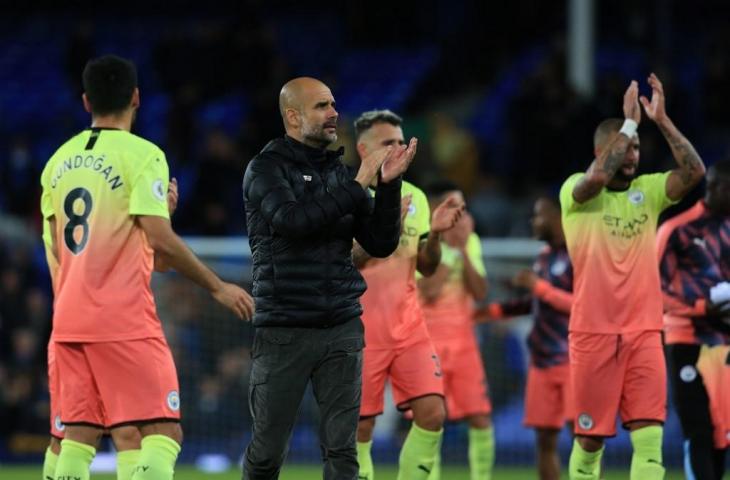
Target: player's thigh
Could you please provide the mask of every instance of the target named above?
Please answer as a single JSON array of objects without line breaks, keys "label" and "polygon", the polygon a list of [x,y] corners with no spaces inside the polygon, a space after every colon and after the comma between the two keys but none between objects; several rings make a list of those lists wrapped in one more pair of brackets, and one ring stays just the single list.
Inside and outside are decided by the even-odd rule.
[{"label": "player's thigh", "polygon": [[660,331],[646,331],[624,336],[624,346],[627,350],[626,362],[620,412],[624,425],[633,421],[647,421],[664,422],[666,415],[666,401],[667,379],[666,365]]},{"label": "player's thigh", "polygon": [[91,344],[87,350],[107,416],[106,427],[113,427],[117,425],[160,419],[171,420],[179,420],[181,407],[177,374],[171,352],[164,338],[145,338],[147,339]]},{"label": "player's thigh", "polygon": [[384,406],[384,395],[386,379],[395,355],[393,350],[377,349],[378,350],[371,349],[366,346],[363,351],[362,386],[362,396],[360,412],[360,417],[371,417],[382,413]]},{"label": "player's thigh", "polygon": [[[59,409],[61,413],[61,421],[65,424],[77,424],[92,425],[101,427],[105,425],[106,419],[101,396],[97,386],[95,375],[85,347],[90,344],[56,342],[54,349],[55,355],[55,372],[58,378],[60,395],[56,395],[59,400]],[[63,433],[67,434],[68,430],[66,428]]]},{"label": "player's thigh", "polygon": [[446,397],[448,418],[452,420],[456,420],[477,415],[481,416],[490,415],[492,408],[488,395],[488,385],[485,371],[480,352],[476,343],[473,339],[466,339],[453,345],[447,360],[441,362],[444,377],[444,392]]},{"label": "player's thigh", "polygon": [[617,335],[571,332],[569,336],[570,372],[575,411],[575,433],[579,435],[604,437],[615,435],[615,420],[620,404],[624,372],[624,365],[618,355],[619,341]]},{"label": "player's thigh", "polygon": [[556,378],[555,369],[563,366],[539,368],[531,364],[528,371],[525,395],[525,425],[531,427],[552,430],[559,429],[565,424],[565,409],[562,384]]},{"label": "player's thigh", "polygon": [[390,378],[395,402],[399,409],[403,410],[408,409],[410,400],[429,395],[443,396],[443,375],[438,357],[429,338],[420,342],[397,349],[390,370]]},{"label": "player's thigh", "polygon": [[47,358],[48,368],[48,382],[50,405],[50,433],[53,439],[63,439],[64,435],[64,426],[61,420],[61,396],[60,389],[61,391],[60,379],[57,370],[57,366],[55,356],[55,343],[51,340],[48,344],[48,354]]}]

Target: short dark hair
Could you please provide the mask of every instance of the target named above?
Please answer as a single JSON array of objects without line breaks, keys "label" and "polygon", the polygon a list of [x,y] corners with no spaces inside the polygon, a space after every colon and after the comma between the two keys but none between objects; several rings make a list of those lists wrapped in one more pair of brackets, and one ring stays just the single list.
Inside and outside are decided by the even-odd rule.
[{"label": "short dark hair", "polygon": [[604,145],[607,139],[613,134],[619,132],[623,124],[624,120],[619,118],[610,118],[601,122],[596,129],[594,135],[594,148]]},{"label": "short dark hair", "polygon": [[558,214],[561,210],[561,205],[559,197],[553,194],[549,193],[545,193],[540,195],[536,197],[535,201],[542,200],[546,201],[548,203],[558,211]]},{"label": "short dark hair", "polygon": [[730,179],[730,158],[726,158],[715,163],[711,165],[707,168],[707,173],[715,176],[715,178],[720,177],[724,180]]},{"label": "short dark hair", "polygon": [[88,61],[83,71],[82,78],[84,90],[92,109],[92,113],[102,115],[118,113],[124,111],[130,104],[134,91],[137,86],[137,73],[135,65],[129,60],[113,55],[105,55]]},{"label": "short dark hair", "polygon": [[375,123],[387,123],[397,127],[402,125],[403,119],[392,111],[385,109],[381,110],[373,110],[362,113],[354,122],[354,126],[356,139],[359,139],[363,133],[371,128]]}]

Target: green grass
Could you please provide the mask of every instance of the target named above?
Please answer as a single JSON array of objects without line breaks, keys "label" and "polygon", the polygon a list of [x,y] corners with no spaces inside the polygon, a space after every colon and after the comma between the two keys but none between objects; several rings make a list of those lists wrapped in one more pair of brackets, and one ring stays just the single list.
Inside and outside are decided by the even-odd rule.
[{"label": "green grass", "polygon": [[[218,480],[240,480],[241,476],[240,471],[231,471],[219,474],[204,473],[189,467],[181,467],[176,470],[175,480],[201,480],[205,479]],[[0,478],[4,480],[41,480],[41,466],[14,467],[0,466]],[[281,480],[310,480],[321,479],[321,469],[314,466],[287,466],[282,470]],[[493,476],[493,480],[528,480],[537,478],[534,469],[524,468],[497,468]],[[442,480],[469,480],[467,468],[447,467],[442,470]],[[397,471],[393,466],[376,467],[377,480],[395,480]],[[628,478],[628,471],[610,470],[604,473],[604,480],[624,480]],[[665,480],[680,480],[684,478],[680,471],[672,470],[667,473]],[[116,480],[115,475],[109,474],[92,474],[92,480]],[[563,478],[567,478],[565,471]]]}]

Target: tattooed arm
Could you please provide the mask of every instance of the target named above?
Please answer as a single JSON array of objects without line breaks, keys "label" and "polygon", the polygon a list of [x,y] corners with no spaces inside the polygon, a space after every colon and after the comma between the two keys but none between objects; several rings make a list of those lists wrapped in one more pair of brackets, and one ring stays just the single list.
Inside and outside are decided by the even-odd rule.
[{"label": "tattooed arm", "polygon": [[652,97],[650,102],[646,97],[642,96],[640,100],[648,117],[655,122],[670,146],[673,156],[679,167],[672,171],[667,181],[666,188],[666,195],[673,200],[679,200],[701,181],[705,173],[705,167],[700,157],[690,142],[676,127],[666,114],[665,105],[665,98],[662,83],[653,72],[647,80],[652,88]]},{"label": "tattooed arm", "polygon": [[[621,165],[632,139],[622,133],[618,133],[600,149],[595,159],[584,176],[577,182],[573,190],[573,197],[577,203],[584,203],[599,194],[604,187],[609,183]],[[638,99],[638,83],[633,80],[625,93],[623,101],[623,110],[626,119],[632,120],[638,124],[641,118],[641,114]]]}]

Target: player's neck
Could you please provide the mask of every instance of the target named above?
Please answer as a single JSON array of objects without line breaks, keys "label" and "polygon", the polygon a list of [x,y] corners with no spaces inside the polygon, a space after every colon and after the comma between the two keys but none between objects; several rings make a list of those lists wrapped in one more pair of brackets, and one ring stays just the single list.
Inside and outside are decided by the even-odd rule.
[{"label": "player's neck", "polygon": [[565,237],[561,227],[558,231],[554,231],[548,243],[552,249],[557,249],[563,247],[566,243]]},{"label": "player's neck", "polygon": [[114,115],[92,116],[92,128],[98,128],[117,129],[127,131],[131,131],[132,121],[132,115],[120,114],[122,115]]}]

